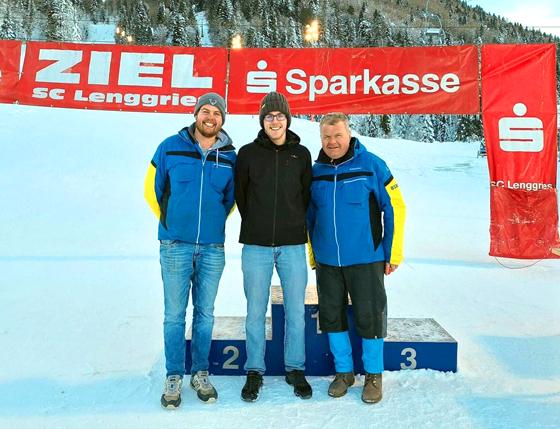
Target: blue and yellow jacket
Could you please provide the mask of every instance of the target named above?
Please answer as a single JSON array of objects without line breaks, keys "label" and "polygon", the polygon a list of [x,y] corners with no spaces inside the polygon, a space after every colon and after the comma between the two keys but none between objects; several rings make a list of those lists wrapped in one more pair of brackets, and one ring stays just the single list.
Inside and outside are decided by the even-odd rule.
[{"label": "blue and yellow jacket", "polygon": [[164,140],[157,149],[149,167],[145,182],[145,197],[150,207],[159,219],[158,240],[179,240],[184,242],[200,244],[223,244],[225,239],[225,221],[234,204],[234,170],[236,159],[235,149],[231,143],[231,139],[225,131],[220,131],[217,142],[208,152],[204,153],[194,138],[194,124],[189,127],[182,129],[179,133]]},{"label": "blue and yellow jacket", "polygon": [[318,158],[314,165],[311,192],[311,201],[308,213],[308,229],[315,260],[320,263],[333,266],[346,266],[383,261],[398,265],[403,260],[403,241],[405,214],[405,205],[398,185],[384,161],[364,148],[356,138],[352,138],[347,155],[337,160],[332,160],[321,150]]}]

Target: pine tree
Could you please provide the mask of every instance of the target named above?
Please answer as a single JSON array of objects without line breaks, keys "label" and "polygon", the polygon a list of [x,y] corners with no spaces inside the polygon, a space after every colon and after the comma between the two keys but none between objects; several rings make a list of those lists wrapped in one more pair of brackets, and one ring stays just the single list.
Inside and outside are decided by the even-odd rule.
[{"label": "pine tree", "polygon": [[188,46],[192,44],[191,38],[189,36],[188,28],[188,24],[186,19],[184,15],[178,11],[173,13],[172,18],[171,43],[176,46]]},{"label": "pine tree", "polygon": [[289,18],[288,32],[287,37],[287,47],[299,48],[303,46],[303,37],[299,23],[295,19]]},{"label": "pine tree", "polygon": [[391,46],[394,44],[390,36],[390,30],[383,17],[376,8],[373,13],[372,24],[372,30],[373,34],[372,41],[373,42],[372,46]]},{"label": "pine tree", "polygon": [[318,19],[320,16],[320,7],[319,0],[312,0],[309,2],[309,6],[311,14],[313,18],[314,19]]},{"label": "pine tree", "polygon": [[334,21],[330,13],[329,8],[329,0],[324,0],[321,13],[323,22],[321,30],[321,39],[324,46],[328,47],[332,47],[336,45],[332,35],[333,26],[332,23]]},{"label": "pine tree", "polygon": [[373,31],[371,23],[365,18],[364,18],[358,22],[358,46],[362,46],[364,47],[371,46],[375,46],[376,43],[373,36]]},{"label": "pine tree", "polygon": [[147,8],[145,4],[142,0],[136,0],[132,6],[130,24],[130,32],[136,44],[145,45],[152,43],[153,34]]},{"label": "pine tree", "polygon": [[45,2],[47,13],[47,25],[45,35],[48,40],[59,41],[72,41],[76,42],[81,40],[81,32],[78,24],[77,13],[72,3],[68,0],[48,0]]},{"label": "pine tree", "polygon": [[22,23],[25,34],[29,40],[32,36],[34,22],[35,10],[35,6],[33,0],[27,0],[27,3],[23,5],[25,10]]},{"label": "pine tree", "polygon": [[87,0],[83,2],[83,6],[85,10],[89,13],[91,17],[93,22],[96,23],[100,21],[102,16],[103,4],[102,0]]},{"label": "pine tree", "polygon": [[424,115],[420,115],[419,122],[420,127],[418,131],[419,133],[417,140],[423,142],[432,143],[435,141],[434,128],[432,120],[432,116],[428,114]]},{"label": "pine tree", "polygon": [[161,0],[158,6],[158,11],[156,19],[156,23],[162,25],[166,25],[167,23],[168,15],[167,10],[164,3]]},{"label": "pine tree", "polygon": [[380,129],[383,135],[383,136],[388,137],[391,135],[391,122],[390,115],[384,114],[382,116],[381,114],[380,125]]},{"label": "pine tree", "polygon": [[11,15],[10,8],[6,6],[6,14],[0,28],[0,39],[17,39],[16,29],[16,25],[14,20]]}]

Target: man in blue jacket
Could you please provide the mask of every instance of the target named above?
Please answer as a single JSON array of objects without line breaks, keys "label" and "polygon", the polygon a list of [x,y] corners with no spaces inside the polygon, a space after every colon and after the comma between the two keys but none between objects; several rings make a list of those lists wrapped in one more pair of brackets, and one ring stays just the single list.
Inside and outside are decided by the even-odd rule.
[{"label": "man in blue jacket", "polygon": [[195,122],[162,142],[157,149],[149,167],[145,185],[145,198],[159,220],[158,235],[160,242],[160,259],[164,291],[164,338],[167,375],[161,400],[162,407],[175,408],[180,405],[182,381],[185,370],[185,318],[191,284],[193,301],[191,386],[202,402],[213,402],[217,400],[217,392],[208,379],[209,355],[214,320],[213,311],[219,283],[225,264],[224,251],[225,221],[234,204],[234,171],[236,155],[229,136],[222,128],[225,118],[225,101],[219,94],[207,93],[200,97],[195,107]]},{"label": "man in blue jacket", "polygon": [[355,138],[351,137],[347,115],[340,113],[334,113],[323,116],[320,125],[322,148],[314,165],[311,193],[311,201],[308,212],[308,228],[316,266],[319,303],[319,317],[321,330],[328,333],[330,350],[334,357],[336,375],[328,390],[329,395],[333,397],[343,396],[354,382],[352,351],[348,330],[346,311],[350,294],[357,333],[362,337],[363,362],[366,373],[362,399],[365,403],[376,403],[382,399],[383,342],[387,330],[387,300],[384,285],[384,276],[396,270],[402,259],[405,206],[398,185],[384,161],[370,152]]}]

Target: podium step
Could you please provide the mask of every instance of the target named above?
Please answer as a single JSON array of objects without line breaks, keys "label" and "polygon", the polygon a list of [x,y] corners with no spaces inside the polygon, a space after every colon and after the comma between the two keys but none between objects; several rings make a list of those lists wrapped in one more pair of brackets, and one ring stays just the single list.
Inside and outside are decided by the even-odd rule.
[{"label": "podium step", "polygon": [[[212,336],[213,340],[246,340],[245,323],[245,317],[216,317],[214,323],[213,334]],[[266,317],[265,326],[265,332],[266,340],[268,341],[272,340],[272,317]],[[189,341],[192,339],[192,325],[186,333],[186,340]]]},{"label": "podium step", "polygon": [[[384,348],[384,365],[386,370],[429,369],[457,372],[457,342],[444,328],[431,318],[388,318],[388,332]],[[213,332],[213,339],[210,352],[210,373],[218,375],[236,375],[245,374],[243,367],[246,360],[245,336],[245,317],[216,317]],[[306,288],[305,311],[306,375],[322,376],[332,375],[335,371],[328,344],[328,337],[319,331],[319,319],[317,291],[313,285]],[[271,286],[272,318],[267,318],[265,327],[266,343],[265,361],[268,375],[281,375],[285,374],[284,363],[284,313],[282,291],[279,286]],[[353,349],[354,361],[354,369],[356,373],[363,373],[361,338],[355,334],[351,304],[349,307],[348,314],[350,337]],[[186,351],[186,372],[190,373],[191,359],[190,348],[192,333],[190,328],[186,335],[187,344]]]}]

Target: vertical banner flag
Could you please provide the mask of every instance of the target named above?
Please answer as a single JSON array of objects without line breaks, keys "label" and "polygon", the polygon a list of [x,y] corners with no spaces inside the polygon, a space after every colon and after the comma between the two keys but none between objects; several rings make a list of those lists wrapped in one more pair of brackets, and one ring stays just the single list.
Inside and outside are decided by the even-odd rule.
[{"label": "vertical banner flag", "polygon": [[483,45],[482,50],[482,94],[484,134],[486,142],[490,179],[491,216],[490,235],[490,255],[524,259],[553,258],[549,248],[558,245],[558,215],[556,181],[557,173],[557,116],[556,93],[556,47],[552,44],[536,45]]},{"label": "vertical banner flag", "polygon": [[156,112],[193,112],[198,96],[211,91],[226,95],[227,52],[226,48],[198,48],[89,44],[28,42],[23,70],[18,90],[18,99],[21,104],[57,107]]},{"label": "vertical banner flag", "polygon": [[347,48],[267,49],[251,48],[231,51],[230,68],[229,109],[231,113],[254,114],[259,111],[259,103],[266,92],[277,91],[287,95],[292,113],[325,113],[335,111],[349,113],[440,113],[473,114],[479,112],[478,73],[478,54],[475,45],[463,46],[396,48]]},{"label": "vertical banner flag", "polygon": [[20,41],[10,40],[0,40],[0,103],[14,103],[17,99],[16,87],[18,82],[20,69],[20,64],[22,44]]}]

